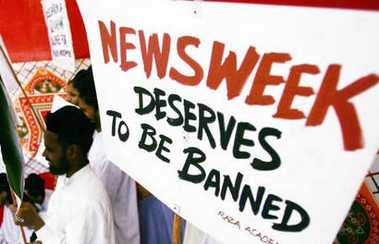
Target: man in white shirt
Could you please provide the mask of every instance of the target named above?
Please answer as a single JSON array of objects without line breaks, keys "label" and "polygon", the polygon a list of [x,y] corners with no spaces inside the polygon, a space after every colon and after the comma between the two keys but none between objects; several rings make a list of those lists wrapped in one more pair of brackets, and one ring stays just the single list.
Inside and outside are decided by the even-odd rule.
[{"label": "man in white shirt", "polygon": [[79,94],[78,100],[72,99],[68,101],[74,103],[77,101],[77,104],[84,113],[96,126],[96,130],[93,136],[93,143],[89,152],[88,156],[90,163],[96,174],[104,184],[110,198],[114,214],[114,220],[116,239],[116,243],[121,244],[140,244],[139,222],[138,213],[136,186],[135,181],[108,159],[105,153],[101,133],[101,126],[95,87],[91,68],[84,70],[79,71],[70,83],[75,93]]},{"label": "man in white shirt", "polygon": [[89,165],[87,154],[92,143],[93,126],[83,113],[78,109],[72,106],[66,106],[53,113],[49,113],[46,118],[46,124],[47,130],[44,136],[46,149],[43,154],[49,163],[49,169],[52,174],[59,175],[56,188],[51,197],[45,221],[40,217],[35,209],[28,203],[23,203],[17,214],[16,223],[22,225],[27,226],[35,230],[38,240],[45,244],[115,244],[112,208],[106,191],[102,183],[97,177]]}]

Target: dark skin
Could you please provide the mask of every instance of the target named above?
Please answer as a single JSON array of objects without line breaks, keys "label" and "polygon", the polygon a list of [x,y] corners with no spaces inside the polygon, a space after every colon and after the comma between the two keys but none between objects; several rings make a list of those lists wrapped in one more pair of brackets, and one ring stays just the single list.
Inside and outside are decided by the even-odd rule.
[{"label": "dark skin", "polygon": [[[66,177],[70,177],[88,164],[88,160],[82,152],[79,146],[74,144],[69,145],[65,145],[58,140],[58,135],[52,132],[48,131],[44,134],[45,148],[43,155],[49,163],[49,169],[52,174],[59,175],[66,175]],[[32,204],[24,201],[16,214],[17,217],[16,224],[24,226],[28,226],[36,231],[43,227],[45,224],[41,218]]]},{"label": "dark skin", "polygon": [[74,104],[74,105],[78,105],[79,94],[78,90],[74,87],[72,82],[68,82],[65,87],[65,91],[67,94],[67,101]]},{"label": "dark skin", "polygon": [[9,205],[8,200],[7,202],[8,194],[6,191],[1,191],[0,194],[0,206],[3,205]]},{"label": "dark skin", "polygon": [[100,132],[101,131],[101,127],[99,111],[94,107],[85,102],[85,101],[82,97],[81,98],[79,93],[78,105],[80,109],[81,109],[88,119],[90,119],[94,124],[95,122],[96,130],[96,131]]}]

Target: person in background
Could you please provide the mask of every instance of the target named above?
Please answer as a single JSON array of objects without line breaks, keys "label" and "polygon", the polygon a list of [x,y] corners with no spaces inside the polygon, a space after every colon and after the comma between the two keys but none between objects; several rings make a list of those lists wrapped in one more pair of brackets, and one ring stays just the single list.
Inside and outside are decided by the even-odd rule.
[{"label": "person in background", "polygon": [[0,222],[1,223],[0,228],[0,244],[8,244],[8,243],[5,238],[4,229],[4,219],[5,219],[7,215],[12,215],[11,209],[10,208],[13,202],[12,200],[11,193],[8,183],[7,177],[5,173],[0,173],[0,205],[2,212],[2,218]]},{"label": "person in background", "polygon": [[24,201],[27,201],[35,205],[38,210],[47,210],[48,201],[52,192],[46,192],[44,180],[38,175],[34,173],[32,173],[28,175],[28,176],[25,180],[25,182]]},{"label": "person in background", "polygon": [[0,205],[3,206],[8,206],[13,203],[11,193],[8,182],[7,178],[6,173],[0,173]]},{"label": "person in background", "polygon": [[[23,201],[30,203],[35,210],[42,219],[45,219],[48,203],[51,193],[51,191],[45,189],[45,183],[43,179],[39,175],[32,173],[25,179],[25,183],[24,196]],[[12,212],[8,211],[4,212],[4,216],[3,229],[4,239],[7,243],[20,244],[24,244],[22,237],[21,232],[19,227],[15,225],[15,221],[14,214],[15,210],[11,208]],[[33,230],[29,228],[24,228],[26,239],[32,242],[35,240],[35,234],[33,234]]]},{"label": "person in background", "polygon": [[49,163],[49,171],[53,174],[59,176],[57,182],[56,188],[51,197],[45,221],[40,217],[33,205],[24,201],[16,214],[16,223],[34,229],[38,240],[45,244],[115,244],[112,207],[104,186],[89,165],[87,155],[92,143],[92,135],[94,130],[94,126],[86,117],[81,110],[72,106],[65,106],[52,113],[48,113],[46,120],[46,132],[44,135],[45,150],[43,155]]},{"label": "person in background", "polygon": [[66,84],[65,88],[66,96],[67,94],[66,100],[71,103],[75,105],[78,105],[79,93],[77,89],[73,86],[73,82],[71,80]]},{"label": "person in background", "polygon": [[[92,70],[91,66],[89,69],[79,71],[75,76],[71,82],[74,92],[78,93],[77,104],[84,113],[95,125],[96,129],[93,135],[93,143],[89,152],[88,157],[91,165],[97,175],[103,182],[110,197],[111,202],[114,214],[114,222],[117,244],[140,244],[139,220],[138,215],[137,200],[136,185],[134,180],[108,159],[105,153],[102,139],[100,117],[96,93]],[[76,103],[75,98],[69,101]]]},{"label": "person in background", "polygon": [[[171,244],[172,240],[174,213],[173,211],[153,195],[141,186],[140,185],[138,190],[139,200],[140,227],[141,235],[141,244]],[[181,231],[184,227],[184,221],[181,227]],[[181,240],[183,235],[181,234]]]}]

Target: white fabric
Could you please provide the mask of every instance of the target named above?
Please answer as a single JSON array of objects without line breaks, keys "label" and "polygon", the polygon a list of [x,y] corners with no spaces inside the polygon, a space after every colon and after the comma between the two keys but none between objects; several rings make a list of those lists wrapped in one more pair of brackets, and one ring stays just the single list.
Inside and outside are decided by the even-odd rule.
[{"label": "white fabric", "polygon": [[79,107],[71,103],[66,101],[65,99],[60,96],[56,94],[55,94],[53,98],[52,106],[50,112],[53,113],[62,108],[66,106],[72,106],[78,108],[80,108]]},{"label": "white fabric", "polygon": [[186,225],[184,237],[183,244],[221,244],[221,242],[219,242],[214,239],[207,234],[188,222],[187,221]]},{"label": "white fabric", "polygon": [[70,177],[60,176],[57,182],[56,188],[51,197],[47,213],[45,224],[41,229],[37,231],[38,240],[42,241],[43,244],[115,244],[114,228],[113,223],[113,215],[109,199],[104,187],[89,165],[87,165]]},{"label": "white fabric", "polygon": [[4,237],[3,230],[4,229],[0,228],[0,244],[8,244],[8,242],[6,241]]},{"label": "white fabric", "polygon": [[5,213],[6,215],[5,211],[7,211],[4,209],[8,207],[4,206],[3,207],[3,218],[0,228],[0,244],[10,244],[5,240],[4,231],[4,225]]},{"label": "white fabric", "polygon": [[[19,226],[15,225],[14,215],[11,210],[7,207],[5,205],[4,210],[2,229],[2,232],[4,243],[15,244],[24,244],[21,233],[21,230]],[[45,220],[48,206],[48,204],[52,191],[48,190],[45,190],[45,199],[42,205],[38,205],[37,207],[39,210],[39,214],[43,220]],[[26,227],[23,227],[25,235],[27,241],[29,241],[31,236],[33,232],[34,231]]]},{"label": "white fabric", "polygon": [[124,172],[120,170],[117,166],[107,159],[103,146],[103,140],[102,142],[101,132],[95,132],[93,138],[93,142],[88,156],[91,166],[103,183],[107,191],[111,201],[114,215],[114,219],[116,239],[116,243],[121,244],[139,244],[140,242],[139,223],[137,201],[136,185],[133,179]]},{"label": "white fabric", "polygon": [[[11,208],[4,206],[4,211],[2,227],[3,236],[5,243],[14,244],[23,244],[23,240],[22,240],[20,227],[15,225],[14,219],[14,215],[10,209]],[[33,231],[25,227],[24,226],[24,230],[26,238],[30,237]]]}]

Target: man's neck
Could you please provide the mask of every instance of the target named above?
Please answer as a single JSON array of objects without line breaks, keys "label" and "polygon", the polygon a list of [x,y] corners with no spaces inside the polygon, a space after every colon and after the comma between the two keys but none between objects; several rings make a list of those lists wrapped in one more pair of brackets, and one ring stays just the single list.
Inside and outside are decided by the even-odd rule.
[{"label": "man's neck", "polygon": [[71,169],[66,173],[66,177],[70,178],[68,177],[70,177],[83,168],[88,165],[89,161],[88,160],[84,161],[83,161],[77,164],[74,165],[76,166]]}]

